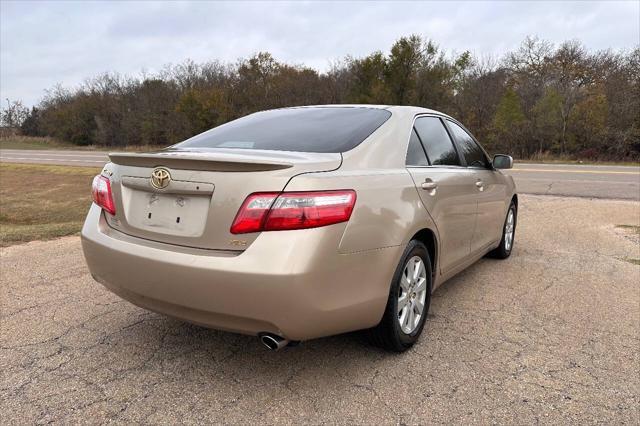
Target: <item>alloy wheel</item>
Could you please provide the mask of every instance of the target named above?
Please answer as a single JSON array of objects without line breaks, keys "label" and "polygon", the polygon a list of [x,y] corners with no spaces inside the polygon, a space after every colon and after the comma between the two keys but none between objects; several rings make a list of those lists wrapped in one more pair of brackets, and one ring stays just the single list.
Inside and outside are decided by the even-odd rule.
[{"label": "alloy wheel", "polygon": [[409,259],[405,265],[398,290],[397,307],[397,318],[402,331],[406,334],[411,334],[419,325],[424,312],[427,293],[427,284],[426,269],[422,258],[418,256],[414,256]]},{"label": "alloy wheel", "polygon": [[508,253],[511,249],[513,244],[515,219],[514,210],[510,209],[508,214],[507,221],[505,227],[505,234],[504,238],[505,244],[505,249]]}]

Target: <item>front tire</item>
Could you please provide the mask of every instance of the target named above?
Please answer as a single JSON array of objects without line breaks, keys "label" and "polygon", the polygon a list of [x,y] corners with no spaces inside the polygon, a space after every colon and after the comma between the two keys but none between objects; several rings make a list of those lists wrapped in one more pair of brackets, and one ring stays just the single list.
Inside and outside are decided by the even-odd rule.
[{"label": "front tire", "polygon": [[508,258],[511,254],[515,240],[515,232],[517,220],[517,209],[515,203],[512,201],[506,216],[503,228],[503,232],[500,244],[497,248],[490,252],[489,256],[494,258],[503,259]]},{"label": "front tire", "polygon": [[410,348],[419,338],[424,327],[430,304],[432,284],[432,271],[430,259],[427,249],[421,242],[413,240],[407,245],[396,270],[390,288],[389,296],[382,320],[375,328],[369,330],[369,337],[372,343],[389,351],[402,352]]}]

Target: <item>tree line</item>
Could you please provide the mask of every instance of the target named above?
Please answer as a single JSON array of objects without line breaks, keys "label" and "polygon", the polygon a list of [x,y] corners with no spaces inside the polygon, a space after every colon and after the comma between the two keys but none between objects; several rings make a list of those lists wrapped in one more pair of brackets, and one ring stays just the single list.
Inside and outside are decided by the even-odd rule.
[{"label": "tree line", "polygon": [[509,153],[519,158],[550,155],[588,159],[638,159],[640,155],[640,47],[625,52],[591,51],[577,41],[566,41],[557,46],[535,37],[527,37],[518,48],[498,59],[474,56],[469,51],[458,54],[447,53],[431,40],[414,35],[396,40],[388,53],[377,51],[365,57],[347,57],[332,64],[327,72],[319,72],[306,66],[282,63],[265,51],[233,63],[215,61],[200,64],[190,61],[165,67],[161,72],[133,77],[107,73],[88,80],[74,91],[57,85],[51,89],[37,106],[28,111],[17,102],[4,109],[2,117],[5,124],[11,119],[27,135],[52,137],[75,144],[117,147],[132,145],[169,145],[228,121],[259,110],[298,105],[346,103],[413,105],[436,109],[457,118],[469,128],[489,151]]}]

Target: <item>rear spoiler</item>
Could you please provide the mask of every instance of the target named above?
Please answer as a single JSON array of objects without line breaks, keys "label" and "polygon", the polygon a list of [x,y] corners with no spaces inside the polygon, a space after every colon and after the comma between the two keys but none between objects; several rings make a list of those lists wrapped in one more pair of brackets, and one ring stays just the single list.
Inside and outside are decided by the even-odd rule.
[{"label": "rear spoiler", "polygon": [[153,167],[164,166],[169,168],[204,171],[218,171],[241,172],[263,171],[284,169],[293,167],[294,163],[285,161],[281,161],[271,158],[260,158],[262,156],[230,153],[204,153],[182,152],[159,152],[157,153],[109,153],[110,161],[116,164],[127,166]]}]

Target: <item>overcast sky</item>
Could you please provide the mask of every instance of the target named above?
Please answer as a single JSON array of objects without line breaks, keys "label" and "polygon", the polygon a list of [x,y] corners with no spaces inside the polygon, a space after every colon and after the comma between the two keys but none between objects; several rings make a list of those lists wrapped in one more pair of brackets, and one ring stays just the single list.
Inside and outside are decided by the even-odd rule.
[{"label": "overcast sky", "polygon": [[395,39],[415,33],[432,39],[448,52],[470,50],[479,55],[490,54],[497,56],[517,47],[527,35],[536,35],[555,43],[570,39],[579,39],[590,49],[629,49],[640,44],[640,2],[636,0],[617,2],[422,2],[401,3],[397,2],[314,2],[310,3],[268,2],[229,3],[213,2],[97,2],[93,3],[41,1],[37,2],[0,0],[0,89],[2,102],[21,98],[27,106],[37,103],[47,89],[58,83],[73,88],[87,78],[108,70],[135,75],[144,69],[153,73],[168,63],[177,63],[189,58],[199,62],[215,59],[233,61],[260,51],[270,51],[277,59],[292,63],[305,64],[322,71],[327,69],[330,62],[348,55],[363,56],[375,50],[387,51]]}]

